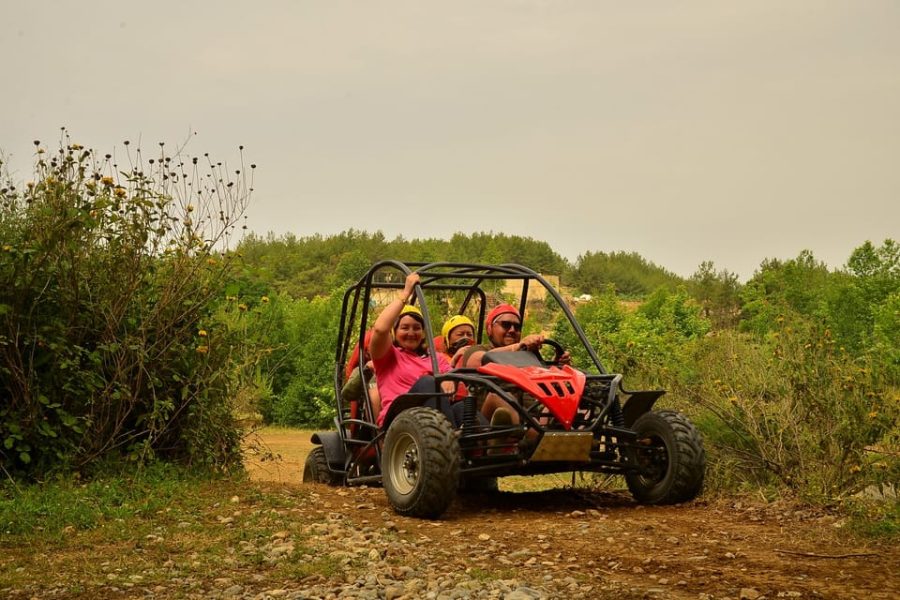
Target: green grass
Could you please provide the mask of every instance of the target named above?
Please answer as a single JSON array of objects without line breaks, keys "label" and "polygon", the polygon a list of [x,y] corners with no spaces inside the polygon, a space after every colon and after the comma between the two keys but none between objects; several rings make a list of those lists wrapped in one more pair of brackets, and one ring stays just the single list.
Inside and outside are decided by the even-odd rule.
[{"label": "green grass", "polygon": [[91,530],[105,524],[128,521],[132,523],[155,518],[161,513],[171,513],[174,507],[176,514],[194,511],[197,507],[191,503],[194,495],[189,492],[198,485],[201,479],[164,465],[154,465],[128,474],[109,476],[83,483],[75,479],[63,479],[42,484],[20,487],[9,484],[0,487],[0,540],[15,538],[25,541],[36,537],[49,541],[73,530]]},{"label": "green grass", "polygon": [[851,508],[851,515],[848,525],[850,530],[866,537],[872,538],[891,539],[900,538],[900,501],[877,504],[860,504]]}]

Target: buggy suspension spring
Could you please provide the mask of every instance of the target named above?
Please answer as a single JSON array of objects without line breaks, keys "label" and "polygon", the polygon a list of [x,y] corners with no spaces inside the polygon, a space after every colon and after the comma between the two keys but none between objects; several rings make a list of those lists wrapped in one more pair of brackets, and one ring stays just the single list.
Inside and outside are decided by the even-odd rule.
[{"label": "buggy suspension spring", "polygon": [[463,399],[463,427],[466,429],[473,429],[478,425],[477,416],[476,398],[470,394]]},{"label": "buggy suspension spring", "polygon": [[611,405],[610,410],[610,414],[611,420],[614,426],[624,428],[625,426],[625,422],[624,417],[619,398],[616,396]]}]

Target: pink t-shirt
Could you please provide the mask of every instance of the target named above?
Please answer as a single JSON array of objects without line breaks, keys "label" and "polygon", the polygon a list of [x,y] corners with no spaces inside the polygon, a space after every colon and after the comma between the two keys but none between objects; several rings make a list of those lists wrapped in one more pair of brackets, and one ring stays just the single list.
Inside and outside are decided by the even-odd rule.
[{"label": "pink t-shirt", "polygon": [[[420,356],[392,345],[387,353],[379,359],[374,360],[377,385],[381,398],[382,405],[377,420],[378,426],[382,424],[390,406],[397,397],[407,392],[422,375],[432,375],[432,365],[430,355]],[[451,367],[446,357],[441,353],[437,353],[439,368],[441,373],[449,371]]]}]

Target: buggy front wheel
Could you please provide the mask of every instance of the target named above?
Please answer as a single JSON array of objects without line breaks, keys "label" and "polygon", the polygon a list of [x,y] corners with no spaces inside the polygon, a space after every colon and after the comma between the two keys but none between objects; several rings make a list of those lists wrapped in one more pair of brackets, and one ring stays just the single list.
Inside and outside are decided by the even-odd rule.
[{"label": "buggy front wheel", "polygon": [[649,412],[640,416],[633,426],[638,442],[634,455],[638,470],[626,474],[626,483],[636,501],[646,504],[671,504],[688,501],[697,496],[701,491],[705,472],[705,453],[700,434],[689,420],[679,412],[666,410]]},{"label": "buggy front wheel", "polygon": [[416,517],[437,518],[447,509],[454,496],[459,482],[460,448],[452,426],[443,414],[433,409],[425,407],[416,407],[400,413],[391,424],[386,435],[382,459],[382,482],[390,503],[397,513]]}]

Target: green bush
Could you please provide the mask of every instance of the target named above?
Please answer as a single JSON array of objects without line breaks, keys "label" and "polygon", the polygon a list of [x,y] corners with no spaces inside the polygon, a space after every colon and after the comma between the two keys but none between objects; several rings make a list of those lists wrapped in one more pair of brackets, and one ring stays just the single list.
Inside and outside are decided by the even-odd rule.
[{"label": "green bush", "polygon": [[237,372],[242,380],[239,410],[244,415],[258,414],[264,423],[300,427],[329,427],[335,415],[334,396],[334,377],[335,345],[340,315],[340,296],[336,295],[311,299],[294,299],[284,292],[271,297],[247,298],[231,296],[218,308],[214,320],[241,343],[241,351],[237,353],[245,361]]},{"label": "green bush", "polygon": [[126,145],[127,168],[69,141],[65,133],[56,152],[51,153],[37,142],[33,181],[20,189],[6,178],[0,197],[0,397],[0,467],[12,476],[40,477],[54,470],[84,469],[94,462],[120,457],[141,461],[156,458],[226,469],[239,459],[239,437],[229,408],[234,374],[229,338],[213,341],[203,324],[230,273],[230,258],[221,255],[251,192],[241,169],[234,180],[223,165],[166,153],[163,145],[152,160]]},{"label": "green bush", "polygon": [[[809,296],[799,283],[787,285],[769,272],[769,287],[756,287],[756,303],[748,317],[753,325],[748,333],[725,329],[710,333],[710,323],[701,315],[700,307],[683,293],[660,289],[634,310],[628,310],[610,290],[575,309],[578,320],[609,370],[624,373],[626,388],[664,388],[670,392],[659,402],[685,411],[702,431],[709,455],[709,488],[788,488],[812,500],[827,502],[853,494],[870,485],[897,480],[900,475],[898,421],[900,402],[896,375],[898,299],[892,296],[874,309],[871,352],[855,353],[840,345],[830,327],[826,299],[829,287],[823,284],[818,295]],[[587,356],[576,344],[572,332],[558,319],[554,336],[573,350],[574,364],[587,364]],[[788,270],[800,281],[819,281],[823,273],[812,263],[803,263]],[[805,315],[790,306],[802,307],[815,314]],[[829,280],[846,285],[844,277]]]},{"label": "green bush", "polygon": [[898,391],[880,382],[867,357],[853,357],[833,341],[829,330],[794,315],[780,318],[780,329],[761,342],[738,332],[720,332],[697,347],[693,360],[700,374],[695,383],[677,391],[716,417],[705,416],[704,433],[716,456],[731,467],[740,469],[736,479],[732,472],[726,476],[755,485],[771,484],[788,486],[811,500],[824,501],[848,495],[897,472],[900,462],[881,452],[891,430],[897,426]]},{"label": "green bush", "polygon": [[[691,365],[685,358],[686,348],[709,331],[711,325],[700,313],[701,307],[682,290],[674,292],[661,287],[636,309],[630,311],[621,303],[612,289],[608,287],[605,292],[596,296],[589,302],[577,305],[575,314],[588,339],[594,346],[605,367],[611,371],[625,373],[628,387],[665,387],[681,378],[691,377]],[[590,364],[586,352],[580,347],[564,319],[559,318],[553,335],[572,352],[574,365]]]}]

